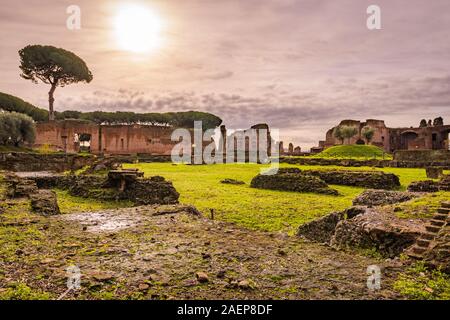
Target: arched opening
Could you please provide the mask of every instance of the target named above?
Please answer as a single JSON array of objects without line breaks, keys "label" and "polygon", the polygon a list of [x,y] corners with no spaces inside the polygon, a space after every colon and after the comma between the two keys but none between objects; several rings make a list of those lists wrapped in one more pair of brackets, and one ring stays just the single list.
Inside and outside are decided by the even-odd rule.
[{"label": "arched opening", "polygon": [[365,144],[364,140],[360,139],[359,138],[356,142],[357,145],[365,145]]},{"label": "arched opening", "polygon": [[406,131],[401,134],[401,149],[411,150],[413,149],[417,149],[416,139],[418,138],[418,134],[416,132],[412,131]]},{"label": "arched opening", "polygon": [[91,151],[91,138],[92,138],[91,134],[87,133],[76,133],[74,137],[75,150],[77,150],[80,152],[85,152],[90,153]]}]

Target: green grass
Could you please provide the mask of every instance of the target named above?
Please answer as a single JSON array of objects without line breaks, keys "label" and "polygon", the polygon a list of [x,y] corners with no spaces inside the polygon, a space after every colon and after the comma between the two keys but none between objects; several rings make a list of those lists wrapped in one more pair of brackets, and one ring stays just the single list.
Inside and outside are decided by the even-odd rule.
[{"label": "green grass", "polygon": [[33,289],[28,286],[25,283],[20,282],[14,283],[10,285],[7,289],[0,290],[0,300],[48,300],[52,299],[52,294],[43,291],[39,289]]},{"label": "green grass", "polygon": [[96,199],[77,197],[71,196],[68,191],[62,190],[55,190],[57,195],[58,203],[61,213],[81,212],[90,211],[95,211],[125,207],[128,207],[132,206],[132,203],[128,201],[104,201]]},{"label": "green grass", "polygon": [[439,192],[427,194],[422,197],[416,198],[404,203],[396,204],[389,206],[392,208],[396,207],[399,211],[395,212],[397,217],[406,219],[423,218],[431,218],[433,215],[441,205],[441,203],[450,199],[450,192],[439,191]]},{"label": "green grass", "polygon": [[450,276],[438,270],[429,270],[424,266],[423,262],[417,262],[406,271],[399,276],[397,281],[394,284],[394,289],[403,295],[404,295],[410,299],[419,300],[450,300]]},{"label": "green grass", "polygon": [[33,149],[22,147],[10,146],[0,145],[0,152],[33,152]]},{"label": "green grass", "polygon": [[370,145],[338,145],[326,149],[320,153],[311,157],[318,158],[322,158],[329,159],[327,158],[338,159],[385,159],[389,160],[393,157],[389,154],[384,152],[384,150],[376,146]]},{"label": "green grass", "polygon": [[[233,222],[251,229],[270,231],[282,231],[294,234],[299,225],[331,212],[342,210],[352,205],[352,199],[364,190],[362,188],[339,186],[331,186],[340,192],[341,196],[336,196],[268,190],[250,188],[249,184],[252,178],[259,173],[260,165],[252,164],[241,164],[191,165],[176,165],[169,163],[144,163],[140,164],[125,164],[124,167],[128,168],[135,167],[145,172],[145,176],[160,175],[173,182],[175,187],[180,194],[180,202],[194,205],[207,216],[211,209],[215,209],[215,218],[229,222]],[[381,170],[399,175],[403,190],[412,181],[426,179],[425,169],[384,168],[384,169],[364,167],[358,168],[349,168],[310,166],[300,166],[281,164],[281,167],[298,167],[302,169],[329,169],[364,170]],[[219,183],[225,177],[244,181],[246,185],[232,185]]]}]

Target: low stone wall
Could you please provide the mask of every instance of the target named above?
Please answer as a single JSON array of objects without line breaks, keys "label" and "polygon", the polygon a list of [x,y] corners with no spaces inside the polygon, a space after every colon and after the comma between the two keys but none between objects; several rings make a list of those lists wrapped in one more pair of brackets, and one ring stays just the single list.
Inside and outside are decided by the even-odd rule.
[{"label": "low stone wall", "polygon": [[431,162],[450,162],[450,150],[401,150],[394,153],[394,160],[398,161]]},{"label": "low stone wall", "polygon": [[443,175],[441,179],[439,181],[431,180],[415,181],[411,183],[408,187],[408,191],[415,192],[431,192],[446,191],[450,191],[450,175]]},{"label": "low stone wall", "polygon": [[68,190],[71,195],[106,200],[128,200],[132,202],[136,205],[161,204],[174,204],[178,203],[179,194],[175,189],[170,181],[166,181],[163,177],[157,176],[149,178],[138,178],[127,181],[123,190],[107,177],[99,175],[52,175],[50,176],[39,176],[27,178],[34,180],[38,188],[43,189],[47,189],[56,188]]},{"label": "low stone wall", "polygon": [[408,201],[419,196],[419,193],[405,192],[397,191],[375,190],[365,190],[353,200],[353,205],[358,206],[365,206],[369,207],[385,205],[399,203]]},{"label": "low stone wall", "polygon": [[342,159],[328,159],[305,157],[280,157],[280,163],[284,163],[300,165],[334,166],[353,167],[360,167],[364,166],[371,167],[379,167],[381,168],[386,167],[409,168],[424,168],[432,166],[433,167],[441,167],[445,170],[450,170],[450,158],[442,160],[424,161],[416,160],[412,161],[386,160],[368,159],[370,160]]},{"label": "low stone wall", "polygon": [[339,185],[354,186],[375,189],[386,189],[388,190],[400,187],[399,177],[391,173],[385,173],[381,171],[360,171],[338,170],[307,170],[302,172],[306,174],[315,176],[326,182],[328,184]]},{"label": "low stone wall", "polygon": [[95,161],[95,156],[89,155],[66,154],[52,153],[47,154],[41,153],[10,152],[2,152],[0,155],[0,170],[16,171],[23,171],[27,172],[34,171],[51,171],[60,172],[72,170],[77,170],[91,164]]},{"label": "low stone wall", "polygon": [[260,174],[252,179],[250,186],[254,188],[299,192],[310,192],[322,194],[338,195],[337,191],[328,187],[327,183],[319,178],[302,172],[296,168],[283,168],[279,169],[278,173],[273,175],[264,175]]}]

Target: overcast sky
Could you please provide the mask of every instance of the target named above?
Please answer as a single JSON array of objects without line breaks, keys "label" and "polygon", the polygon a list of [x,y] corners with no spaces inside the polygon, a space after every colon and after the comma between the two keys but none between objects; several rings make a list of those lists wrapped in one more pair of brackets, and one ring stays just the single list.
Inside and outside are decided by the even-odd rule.
[{"label": "overcast sky", "polygon": [[[72,51],[84,59],[95,77],[91,84],[78,84],[56,89],[55,110],[126,110],[140,112],[199,110],[211,112],[221,117],[228,128],[245,128],[262,121],[279,130],[286,144],[291,141],[305,149],[314,145],[325,136],[325,131],[344,119],[383,118],[390,127],[417,125],[422,118],[444,117],[447,124],[450,120],[450,2],[446,0],[232,0],[163,0],[159,1],[69,0],[0,0],[0,91],[15,95],[46,109],[48,86],[41,84],[37,85],[20,77],[18,50],[29,44],[49,44]],[[162,23],[159,46],[149,52],[135,53],[119,48],[115,27],[115,18],[126,3],[138,3],[149,8]],[[366,9],[371,3],[381,6],[382,29],[370,31],[366,26]],[[66,28],[66,8],[73,3],[81,8],[81,30],[72,31]]]}]

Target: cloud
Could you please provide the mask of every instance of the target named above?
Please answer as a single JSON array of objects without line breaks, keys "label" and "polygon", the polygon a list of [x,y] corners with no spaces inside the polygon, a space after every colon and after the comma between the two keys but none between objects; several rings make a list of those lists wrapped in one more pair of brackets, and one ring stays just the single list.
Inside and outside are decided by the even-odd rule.
[{"label": "cloud", "polygon": [[396,77],[363,82],[351,78],[340,81],[327,81],[326,90],[307,92],[300,94],[293,92],[287,95],[258,96],[254,97],[234,94],[218,93],[201,94],[193,92],[168,92],[164,94],[151,94],[140,91],[125,90],[113,91],[96,91],[80,98],[63,99],[61,103],[68,109],[77,109],[89,111],[98,110],[149,112],[163,112],[196,110],[214,113],[222,118],[228,127],[236,129],[247,128],[254,124],[264,122],[280,130],[281,138],[287,142],[291,141],[305,148],[311,147],[324,138],[326,131],[343,119],[363,120],[369,118],[385,119],[388,126],[415,126],[423,118],[433,118],[441,115],[448,121],[450,117],[450,76],[409,79]]},{"label": "cloud", "polygon": [[47,85],[36,85],[19,78],[17,50],[30,43],[52,44],[73,51],[85,60],[94,73],[94,80],[89,84],[71,85],[56,91],[56,109],[103,110],[126,110],[146,112],[159,112],[185,110],[201,110],[218,114],[230,128],[246,128],[257,122],[266,122],[274,128],[280,128],[282,136],[305,148],[324,138],[325,131],[344,118],[382,118],[391,126],[415,126],[419,120],[440,115],[449,120],[450,64],[450,18],[450,2],[446,0],[410,0],[406,6],[404,0],[377,0],[382,12],[382,30],[370,31],[366,28],[366,8],[372,2],[357,0],[255,0],[237,1],[194,0],[190,1],[162,0],[148,2],[167,24],[163,34],[163,44],[159,50],[142,56],[118,50],[111,23],[116,12],[116,3],[105,0],[92,1],[82,0],[76,1],[82,11],[82,30],[73,33],[65,28],[66,7],[71,1],[35,0],[24,1],[4,0],[0,16],[1,26],[0,63],[2,67],[0,90],[18,96],[40,106],[47,106]]},{"label": "cloud", "polygon": [[204,79],[215,80],[220,80],[232,77],[234,73],[231,71],[226,71],[222,72],[206,75],[203,77]]}]

